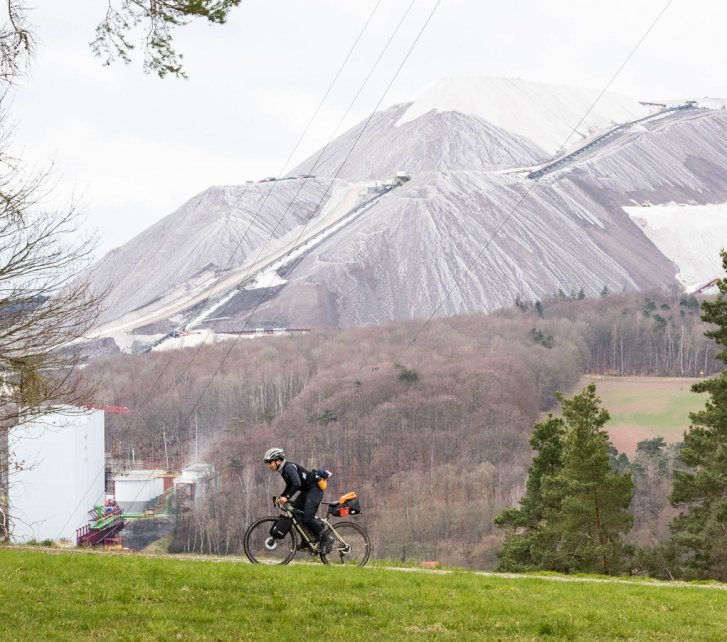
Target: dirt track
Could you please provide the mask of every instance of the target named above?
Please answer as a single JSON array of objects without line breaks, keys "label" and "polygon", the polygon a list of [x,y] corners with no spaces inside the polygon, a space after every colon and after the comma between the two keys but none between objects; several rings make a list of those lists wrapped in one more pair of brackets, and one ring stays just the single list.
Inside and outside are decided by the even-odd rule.
[{"label": "dirt track", "polygon": [[[369,569],[413,573],[443,574],[470,573],[478,576],[518,580],[535,579],[544,581],[567,582],[623,584],[657,588],[679,588],[706,589],[727,591],[727,584],[712,583],[708,584],[700,584],[678,581],[641,580],[637,579],[576,577],[528,574],[505,573],[482,571],[469,571],[465,569],[449,569],[385,566],[367,566],[364,570]],[[116,556],[131,556],[153,558],[166,558],[171,560],[216,563],[240,563],[249,564],[248,560],[240,556],[176,555],[172,554],[120,551],[113,551],[90,548],[64,548],[21,546],[7,546],[8,549],[26,550],[51,554],[82,554]],[[333,566],[328,568],[337,568]]]}]

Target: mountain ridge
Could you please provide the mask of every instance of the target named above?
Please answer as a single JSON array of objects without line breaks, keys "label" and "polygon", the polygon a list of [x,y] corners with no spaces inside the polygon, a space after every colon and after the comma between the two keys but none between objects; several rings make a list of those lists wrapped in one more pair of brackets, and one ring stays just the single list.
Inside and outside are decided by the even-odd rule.
[{"label": "mountain ridge", "polygon": [[[294,169],[286,179],[206,190],[96,266],[97,283],[113,287],[106,322],[131,318],[124,331],[144,332],[133,316],[162,298],[179,301],[157,331],[184,326],[193,317],[191,304],[185,308],[183,292],[199,290],[205,273],[208,283],[251,260],[251,254],[271,244],[289,252],[296,234],[307,246],[272,287],[256,293],[238,280],[224,301],[234,314],[222,321],[200,323],[200,327],[234,329],[259,326],[333,327],[444,315],[492,311],[519,298],[535,300],[561,290],[597,295],[605,286],[612,291],[679,287],[676,262],[662,252],[623,207],[673,202],[693,205],[727,202],[727,147],[719,143],[727,138],[727,111],[694,105],[618,131],[568,164],[533,181],[527,173],[550,160],[548,151],[524,136],[483,120],[479,115],[437,110],[422,100],[390,107],[351,129]],[[395,175],[406,175],[364,213],[328,237],[312,240],[305,228],[324,224],[321,202],[334,221],[346,214],[344,208],[363,201]],[[638,118],[654,110],[628,98],[627,111]],[[609,129],[615,122],[603,108],[596,120]],[[181,258],[168,248],[171,240],[182,246]],[[597,136],[598,129],[579,132],[583,138]],[[623,97],[605,100],[623,109]],[[527,95],[533,88],[520,82],[520,94]],[[425,112],[412,118],[415,105]],[[154,262],[144,257],[160,251]]]}]

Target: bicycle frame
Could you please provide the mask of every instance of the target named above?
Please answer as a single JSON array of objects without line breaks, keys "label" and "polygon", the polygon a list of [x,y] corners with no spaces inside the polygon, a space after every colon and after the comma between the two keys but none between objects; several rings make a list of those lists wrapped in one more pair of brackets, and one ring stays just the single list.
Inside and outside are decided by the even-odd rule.
[{"label": "bicycle frame", "polygon": [[[286,505],[278,506],[282,512],[286,514],[292,521],[292,526],[300,537],[302,541],[306,543],[307,547],[312,556],[320,552],[317,542],[311,540],[301,522],[296,519],[296,515],[302,515],[303,511]],[[323,517],[318,517],[324,525],[322,533],[325,532],[336,539],[341,543],[346,544],[331,526],[327,519]]]}]

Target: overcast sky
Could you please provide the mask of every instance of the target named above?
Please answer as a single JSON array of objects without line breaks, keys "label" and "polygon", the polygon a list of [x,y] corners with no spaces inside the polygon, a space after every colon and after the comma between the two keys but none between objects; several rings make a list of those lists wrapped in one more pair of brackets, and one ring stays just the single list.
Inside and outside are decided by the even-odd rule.
[{"label": "overcast sky", "polygon": [[443,0],[389,91],[384,92],[438,0],[382,0],[359,44],[290,163],[289,156],[378,0],[244,0],[224,26],[191,24],[176,31],[177,47],[183,52],[189,80],[163,79],[143,74],[139,60],[103,68],[88,47],[106,4],[97,0],[41,0],[31,16],[40,45],[32,72],[13,96],[13,117],[17,123],[16,146],[25,160],[34,164],[55,160],[58,199],[73,191],[81,195],[89,226],[99,228],[102,253],[125,242],[199,192],[214,184],[235,184],[283,173],[327,143],[404,13],[412,8],[346,119],[345,128],[366,117],[383,97],[382,107],[409,100],[428,84],[447,76],[478,75],[604,88],[665,6],[669,7],[610,87],[638,99],[727,97],[727,40],[722,33],[727,23],[727,3],[723,0],[611,0],[522,0],[515,2],[476,0]]}]

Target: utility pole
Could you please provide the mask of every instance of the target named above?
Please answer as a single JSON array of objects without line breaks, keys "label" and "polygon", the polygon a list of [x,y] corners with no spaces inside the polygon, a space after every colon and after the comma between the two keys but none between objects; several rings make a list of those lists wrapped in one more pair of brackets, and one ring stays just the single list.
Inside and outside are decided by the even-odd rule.
[{"label": "utility pole", "polygon": [[163,427],[162,432],[165,454],[166,466],[166,470],[169,471],[170,470],[169,466],[169,462],[167,446],[165,427],[164,429]]}]

